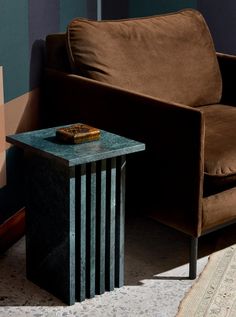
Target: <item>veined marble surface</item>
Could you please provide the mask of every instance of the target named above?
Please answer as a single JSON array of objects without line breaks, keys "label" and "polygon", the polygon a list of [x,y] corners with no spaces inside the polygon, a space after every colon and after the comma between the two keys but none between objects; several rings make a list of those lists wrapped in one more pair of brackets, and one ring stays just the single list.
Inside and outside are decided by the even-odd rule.
[{"label": "veined marble surface", "polygon": [[[137,316],[154,317],[174,317],[178,310],[179,303],[194,282],[186,278],[188,274],[188,246],[186,237],[180,233],[166,227],[151,220],[139,216],[127,218],[126,227],[125,286],[115,290],[74,305],[69,307],[25,278],[25,239],[23,238],[8,251],[0,257],[0,317],[21,317],[25,316],[40,317],[65,317],[69,316],[86,317],[133,317]],[[200,258],[198,262],[198,273],[202,271],[208,259],[206,250],[207,246],[202,247],[200,243]],[[206,241],[207,245],[212,242]]]},{"label": "veined marble surface", "polygon": [[63,143],[56,138],[56,130],[58,127],[51,128],[26,132],[8,136],[6,138],[7,141],[25,150],[30,150],[46,157],[49,157],[59,161],[68,166],[73,166],[86,163],[119,156],[142,151],[145,149],[145,144],[137,141],[133,140],[105,131],[101,130],[101,135],[98,141],[86,142],[79,144],[67,144]]}]

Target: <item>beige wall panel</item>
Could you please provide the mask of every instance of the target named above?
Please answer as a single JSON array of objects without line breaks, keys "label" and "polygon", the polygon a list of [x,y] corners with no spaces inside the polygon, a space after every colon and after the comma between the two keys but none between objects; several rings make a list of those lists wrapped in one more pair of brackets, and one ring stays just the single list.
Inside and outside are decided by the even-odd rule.
[{"label": "beige wall panel", "polygon": [[3,68],[4,67],[0,66],[0,104],[3,104],[4,102],[4,97],[3,82]]},{"label": "beige wall panel", "polygon": [[0,104],[0,153],[4,151],[5,151],[5,121],[4,108],[4,104]]},{"label": "beige wall panel", "polygon": [[[22,132],[33,130],[39,128],[39,90],[38,88],[34,90],[21,96],[6,103],[4,108],[5,110],[5,129],[6,135],[9,135]],[[9,147],[9,144],[6,144],[7,148]]]},{"label": "beige wall panel", "polygon": [[[5,150],[11,146],[5,140],[5,136],[26,131],[34,130],[39,128],[39,112],[38,114],[39,106],[39,88],[23,95],[8,102],[4,105],[0,105],[0,168],[0,188],[6,185],[6,173]],[[5,122],[5,127],[1,124]]]},{"label": "beige wall panel", "polygon": [[6,184],[6,165],[5,158],[6,160],[5,145],[5,123],[4,104],[4,99],[3,80],[3,68],[4,67],[0,66],[0,188],[4,187]]},{"label": "beige wall panel", "polygon": [[0,188],[4,187],[6,184],[6,152],[4,151],[0,153]]}]

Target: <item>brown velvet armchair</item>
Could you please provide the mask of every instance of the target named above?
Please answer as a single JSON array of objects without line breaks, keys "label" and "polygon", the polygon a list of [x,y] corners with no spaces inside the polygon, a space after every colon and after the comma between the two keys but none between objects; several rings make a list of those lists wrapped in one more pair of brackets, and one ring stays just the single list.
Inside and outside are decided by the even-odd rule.
[{"label": "brown velvet armchair", "polygon": [[83,122],[146,143],[146,151],[128,162],[127,195],[129,207],[135,209],[139,208],[146,214],[163,223],[183,232],[191,237],[190,260],[190,278],[196,278],[196,271],[198,240],[200,236],[236,221],[236,109],[235,80],[236,68],[236,57],[215,52],[213,42],[207,26],[201,14],[194,10],[184,10],[170,14],[143,18],[114,21],[91,21],[84,19],[75,19],[68,26],[67,33],[48,35],[46,42],[46,54],[47,60],[44,81],[44,106],[42,112],[45,126],[59,125],[68,123]]}]

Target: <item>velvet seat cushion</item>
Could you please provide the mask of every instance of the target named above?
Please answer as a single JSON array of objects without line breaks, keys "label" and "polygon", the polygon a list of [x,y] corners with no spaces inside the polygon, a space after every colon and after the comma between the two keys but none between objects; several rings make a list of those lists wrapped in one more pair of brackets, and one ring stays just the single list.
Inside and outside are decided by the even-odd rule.
[{"label": "velvet seat cushion", "polygon": [[213,229],[218,226],[221,226],[228,223],[236,220],[236,207],[235,209],[236,201],[236,187],[234,187],[229,189],[204,198],[202,204],[202,231],[203,233],[209,230]]},{"label": "velvet seat cushion", "polygon": [[204,164],[204,193],[206,196],[212,194],[225,190],[232,187],[236,186],[236,107],[220,104],[211,105],[199,107],[204,114],[205,120],[205,150],[204,157],[205,155]]},{"label": "velvet seat cushion", "polygon": [[221,77],[213,43],[209,30],[201,14],[197,10],[187,9],[175,13],[134,19],[107,21],[95,21],[84,19],[75,19],[67,27],[67,41],[68,53],[73,71],[83,76],[131,90],[146,94],[167,101],[180,103],[191,106],[197,106],[216,103],[220,102],[222,87]]}]

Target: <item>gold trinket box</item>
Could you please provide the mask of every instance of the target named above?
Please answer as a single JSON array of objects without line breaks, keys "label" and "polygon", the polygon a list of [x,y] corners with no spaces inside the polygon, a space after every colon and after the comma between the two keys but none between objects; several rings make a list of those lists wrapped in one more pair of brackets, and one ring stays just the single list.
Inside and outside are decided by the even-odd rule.
[{"label": "gold trinket box", "polygon": [[75,124],[70,126],[59,128],[56,131],[56,137],[61,141],[72,144],[77,144],[90,141],[98,140],[100,136],[100,130],[98,129],[85,124]]}]

